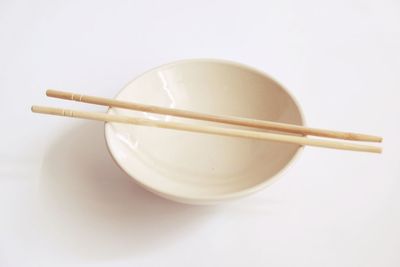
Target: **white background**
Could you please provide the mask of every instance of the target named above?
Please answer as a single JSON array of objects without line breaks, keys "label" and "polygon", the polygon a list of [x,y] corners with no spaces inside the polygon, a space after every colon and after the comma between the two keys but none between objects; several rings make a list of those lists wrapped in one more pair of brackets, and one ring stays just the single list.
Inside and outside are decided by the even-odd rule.
[{"label": "white background", "polygon": [[[0,266],[314,266],[400,266],[400,145],[399,106],[400,86],[400,1],[249,1],[3,1],[0,5],[0,114],[1,130],[0,153]],[[133,183],[113,162],[107,152],[103,138],[103,124],[30,114],[30,105],[36,104],[104,110],[47,98],[43,95],[46,88],[55,88],[112,97],[129,81],[148,69],[174,60],[200,57],[219,58],[237,61],[253,66],[272,75],[294,94],[303,108],[308,125],[383,135],[383,155],[307,148],[277,183],[250,197],[215,207],[200,207],[175,204],[148,193]]]}]

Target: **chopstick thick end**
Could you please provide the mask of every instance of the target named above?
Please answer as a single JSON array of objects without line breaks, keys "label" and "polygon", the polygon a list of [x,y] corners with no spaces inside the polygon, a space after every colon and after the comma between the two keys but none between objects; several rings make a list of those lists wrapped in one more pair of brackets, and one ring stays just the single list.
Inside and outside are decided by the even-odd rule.
[{"label": "chopstick thick end", "polygon": [[68,110],[56,108],[42,106],[38,106],[34,105],[31,107],[31,111],[34,113],[46,114],[50,115],[65,116],[73,116],[68,114],[71,114],[68,111]]},{"label": "chopstick thick end", "polygon": [[31,112],[36,113],[38,113],[39,107],[35,105],[32,105],[31,108]]},{"label": "chopstick thick end", "polygon": [[60,91],[52,89],[48,89],[47,91],[46,89],[46,96],[51,97],[63,99],[70,100],[74,100],[74,94],[69,92]]}]

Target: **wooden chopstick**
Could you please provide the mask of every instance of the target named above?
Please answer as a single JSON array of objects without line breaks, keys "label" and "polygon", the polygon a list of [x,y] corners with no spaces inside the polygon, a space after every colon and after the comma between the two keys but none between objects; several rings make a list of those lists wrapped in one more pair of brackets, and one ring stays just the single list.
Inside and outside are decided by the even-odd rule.
[{"label": "wooden chopstick", "polygon": [[50,97],[59,98],[69,100],[112,107],[116,107],[159,114],[169,115],[193,119],[210,121],[215,122],[258,128],[278,131],[305,135],[309,135],[356,141],[381,142],[382,138],[378,136],[356,133],[336,131],[306,127],[297,125],[260,120],[245,118],[240,118],[231,116],[227,116],[207,114],[184,110],[148,105],[105,98],[74,93],[55,90],[47,90],[46,95]]},{"label": "wooden chopstick", "polygon": [[141,118],[95,112],[90,112],[74,110],[37,106],[32,106],[32,112],[46,114],[70,117],[109,122],[125,123],[171,129],[219,135],[237,137],[250,138],[287,143],[320,147],[336,149],[357,151],[377,153],[381,153],[381,148],[378,147],[342,142],[321,140],[304,137],[288,135],[270,133],[253,131],[236,129],[231,129],[209,126],[192,125],[188,124],[173,122],[157,121]]}]

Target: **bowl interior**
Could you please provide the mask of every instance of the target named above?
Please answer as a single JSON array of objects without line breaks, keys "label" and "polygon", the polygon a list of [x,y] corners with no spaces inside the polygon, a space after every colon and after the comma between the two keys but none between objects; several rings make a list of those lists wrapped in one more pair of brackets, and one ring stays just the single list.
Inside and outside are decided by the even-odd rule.
[{"label": "bowl interior", "polygon": [[[111,153],[116,161],[130,176],[149,189],[166,197],[185,202],[194,202],[220,199],[244,194],[255,190],[268,182],[289,163],[299,149],[298,145],[213,135],[114,123],[106,123],[106,139]],[[234,63],[212,60],[187,60],[165,65],[147,72],[130,83],[117,95],[116,99],[214,114],[228,115],[296,124],[302,125],[303,121],[300,110],[290,95],[281,86],[265,75],[253,69]],[[141,112],[112,108],[109,113],[149,118],[155,120],[183,122],[192,124],[213,125],[224,127],[238,127]]]}]

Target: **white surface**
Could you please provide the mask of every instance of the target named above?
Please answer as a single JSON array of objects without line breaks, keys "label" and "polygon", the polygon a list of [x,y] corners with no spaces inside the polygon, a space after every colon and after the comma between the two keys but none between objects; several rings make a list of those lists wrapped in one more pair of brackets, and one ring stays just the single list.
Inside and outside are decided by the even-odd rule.
[{"label": "white surface", "polygon": [[[228,1],[81,1],[1,1],[0,6],[0,101],[2,129],[0,147],[0,266],[290,266],[400,266],[400,260],[400,188],[399,140],[400,32],[400,3],[396,1],[245,1],[239,4]],[[380,155],[306,148],[298,160],[277,183],[257,194],[242,200],[215,207],[191,207],[168,202],[142,190],[117,168],[106,151],[101,124],[31,114],[29,108],[32,103],[82,107],[78,104],[46,99],[43,91],[49,87],[72,90],[111,97],[128,81],[149,68],[174,60],[195,57],[216,57],[242,62],[271,74],[296,96],[303,108],[308,125],[384,135],[384,153]],[[85,107],[90,110],[104,110],[99,107]]]}]

